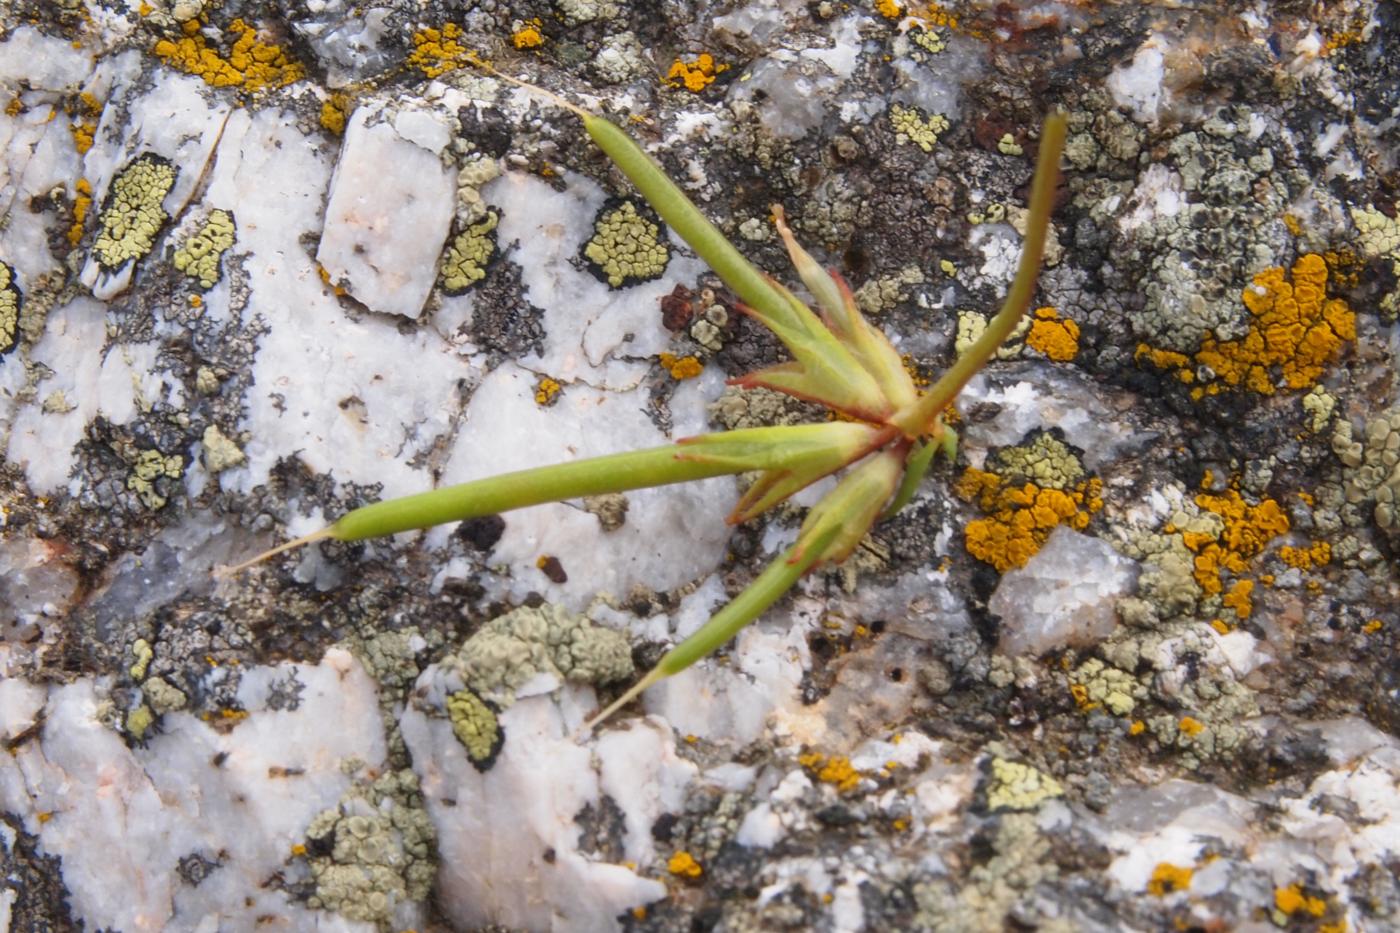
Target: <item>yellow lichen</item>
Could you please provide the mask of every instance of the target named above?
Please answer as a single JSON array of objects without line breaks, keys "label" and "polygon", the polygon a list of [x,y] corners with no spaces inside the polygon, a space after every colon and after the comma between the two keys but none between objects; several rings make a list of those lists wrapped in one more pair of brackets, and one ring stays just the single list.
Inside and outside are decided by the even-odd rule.
[{"label": "yellow lichen", "polygon": [[472,62],[472,53],[458,41],[462,35],[461,27],[453,23],[445,23],[441,29],[430,27],[415,32],[412,38],[414,49],[407,59],[408,66],[419,69],[428,78],[436,78]]},{"label": "yellow lichen", "polygon": [[163,201],[173,185],[176,177],[176,169],[165,160],[148,153],[136,158],[113,179],[107,197],[107,204],[100,217],[101,228],[93,245],[93,251],[101,265],[108,269],[116,269],[149,253],[161,229],[169,218],[163,207]]},{"label": "yellow lichen", "polygon": [[79,155],[85,155],[93,144],[99,116],[102,110],[102,104],[91,92],[83,91],[78,98],[78,107],[81,111],[81,116],[75,116],[70,125],[70,131],[74,140],[75,147]]},{"label": "yellow lichen", "polygon": [[1054,307],[1044,307],[1036,309],[1025,343],[1058,363],[1072,361],[1078,353],[1080,328],[1073,320],[1062,318]]},{"label": "yellow lichen", "polygon": [[1166,862],[1157,863],[1147,884],[1148,893],[1158,897],[1162,897],[1189,888],[1194,872],[1193,868],[1176,866]]},{"label": "yellow lichen", "polygon": [[1315,917],[1320,917],[1326,912],[1326,902],[1321,898],[1309,895],[1304,892],[1299,884],[1295,883],[1285,887],[1276,888],[1274,894],[1274,902],[1277,909],[1286,915],[1302,913]]},{"label": "yellow lichen", "polygon": [[451,295],[460,294],[485,277],[488,264],[495,256],[497,247],[495,232],[499,222],[499,216],[495,211],[487,210],[483,218],[469,226],[450,241],[441,261],[440,278],[444,290]]},{"label": "yellow lichen", "polygon": [[659,355],[659,362],[672,378],[679,381],[697,377],[703,370],[703,364],[693,355],[678,357],[668,352],[664,352]]},{"label": "yellow lichen", "polygon": [[278,46],[260,41],[256,30],[242,19],[235,19],[228,25],[228,32],[234,37],[226,55],[211,47],[197,20],[191,20],[181,25],[184,35],[175,40],[163,39],[155,43],[154,54],[172,67],[203,78],[209,84],[218,87],[236,87],[252,92],[283,87],[305,77],[305,69]]},{"label": "yellow lichen", "polygon": [[236,231],[233,217],[227,210],[213,209],[204,224],[177,249],[173,257],[175,267],[198,282],[200,288],[207,290],[212,288],[220,278],[220,268],[222,257],[233,245]]},{"label": "yellow lichen", "polygon": [[894,104],[890,110],[890,124],[896,135],[896,144],[913,143],[925,152],[931,152],[938,141],[940,135],[948,129],[950,124],[947,118],[941,114],[924,115],[918,108]]},{"label": "yellow lichen", "polygon": [[14,281],[14,268],[0,261],[0,356],[12,350],[18,341],[18,322],[22,303],[21,294]]},{"label": "yellow lichen", "polygon": [[1161,368],[1175,370],[1180,381],[1191,383],[1203,372],[1207,381],[1191,390],[1196,399],[1238,387],[1263,395],[1273,395],[1280,385],[1291,390],[1309,389],[1317,383],[1327,364],[1337,356],[1344,342],[1355,340],[1355,315],[1344,301],[1325,297],[1329,270],[1324,257],[1307,253],[1293,265],[1290,282],[1282,267],[1269,268],[1255,275],[1251,285],[1242,291],[1242,300],[1250,315],[1248,333],[1236,340],[1221,340],[1208,335],[1189,361],[1184,355],[1140,345],[1136,355]]},{"label": "yellow lichen", "polygon": [[827,756],[820,753],[813,752],[799,756],[798,762],[819,781],[835,786],[840,793],[848,793],[856,789],[861,781],[861,774],[845,756]]},{"label": "yellow lichen", "polygon": [[642,212],[632,200],[624,200],[620,204],[602,211],[595,222],[593,235],[583,246],[582,255],[595,275],[614,288],[636,284],[657,278],[663,273],[670,257],[669,250],[663,241],[660,225]]},{"label": "yellow lichen", "polygon": [[692,92],[698,93],[710,85],[720,74],[729,69],[730,65],[717,63],[710,53],[702,53],[689,63],[678,58],[671,66],[667,73],[665,81],[672,86],[679,88],[683,87]]},{"label": "yellow lichen", "polygon": [[668,871],[676,877],[687,879],[698,879],[703,873],[702,865],[688,852],[682,849],[671,856],[667,863]]}]

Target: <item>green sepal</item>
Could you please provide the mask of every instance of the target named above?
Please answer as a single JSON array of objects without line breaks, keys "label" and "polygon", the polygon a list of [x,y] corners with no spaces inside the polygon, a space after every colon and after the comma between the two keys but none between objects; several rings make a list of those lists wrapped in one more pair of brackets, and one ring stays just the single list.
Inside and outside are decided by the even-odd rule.
[{"label": "green sepal", "polygon": [[841,563],[852,553],[878,518],[898,485],[904,466],[903,444],[873,455],[849,472],[838,485],[812,508],[804,521],[793,549],[792,562],[818,562]]}]

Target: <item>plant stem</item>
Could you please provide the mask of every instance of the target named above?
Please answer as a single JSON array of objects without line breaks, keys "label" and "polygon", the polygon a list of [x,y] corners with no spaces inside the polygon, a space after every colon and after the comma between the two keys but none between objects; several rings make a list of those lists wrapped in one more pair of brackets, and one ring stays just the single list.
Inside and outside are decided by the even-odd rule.
[{"label": "plant stem", "polygon": [[919,400],[896,413],[890,420],[912,438],[928,432],[934,418],[950,405],[967,382],[984,366],[1016,328],[1033,298],[1059,179],[1059,160],[1065,139],[1067,122],[1064,114],[1057,111],[1047,115],[1041,134],[1037,163],[1031,191],[1026,229],[1018,269],[1002,307],[981,335]]}]

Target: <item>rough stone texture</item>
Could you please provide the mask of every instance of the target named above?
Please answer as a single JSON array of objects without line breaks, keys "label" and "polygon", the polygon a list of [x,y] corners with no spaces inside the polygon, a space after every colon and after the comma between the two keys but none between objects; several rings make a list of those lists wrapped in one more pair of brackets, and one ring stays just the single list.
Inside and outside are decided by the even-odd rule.
[{"label": "rough stone texture", "polygon": [[[691,930],[1392,929],[1400,925],[1400,690],[1396,558],[1400,137],[1400,7],[1392,0],[1262,4],[533,0],[14,2],[0,5],[0,863],[0,928],[447,930],[479,928]],[[1069,114],[1064,180],[1035,305],[1042,332],[1016,335],[962,396],[958,461],[937,465],[907,510],[878,525],[844,567],[814,574],[715,657],[654,688],[597,736],[575,740],[579,724],[624,685],[560,681],[557,664],[468,705],[461,646],[550,604],[612,632],[608,670],[645,669],[753,579],[787,543],[822,486],[771,516],[730,528],[734,480],[632,492],[620,527],[575,501],[385,540],[314,546],[228,580],[210,572],[379,498],[736,425],[825,418],[820,406],[724,391],[724,380],[779,361],[782,350],[675,236],[658,228],[646,268],[599,280],[617,205],[638,197],[565,109],[470,67],[472,53],[624,125],[744,254],[786,284],[796,281],[769,213],[780,203],[799,241],[861,294],[918,377],[936,376],[1004,293],[1017,261],[1039,124],[1051,106]],[[493,718],[494,753],[468,758],[452,711]],[[217,260],[188,276],[190,237],[223,215]],[[1096,605],[1096,622],[1064,638],[1062,583]]]}]

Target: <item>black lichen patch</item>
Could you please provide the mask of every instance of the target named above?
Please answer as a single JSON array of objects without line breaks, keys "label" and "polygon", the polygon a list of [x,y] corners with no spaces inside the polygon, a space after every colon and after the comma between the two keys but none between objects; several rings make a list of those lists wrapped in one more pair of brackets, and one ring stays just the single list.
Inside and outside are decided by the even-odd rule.
[{"label": "black lichen patch", "polygon": [[40,853],[39,838],[26,832],[22,821],[7,813],[0,813],[1,838],[13,838],[8,846],[0,843],[0,891],[13,897],[8,907],[10,929],[26,931],[64,931],[81,929],[81,924],[72,916],[68,892],[62,882],[62,861],[57,857]]}]

